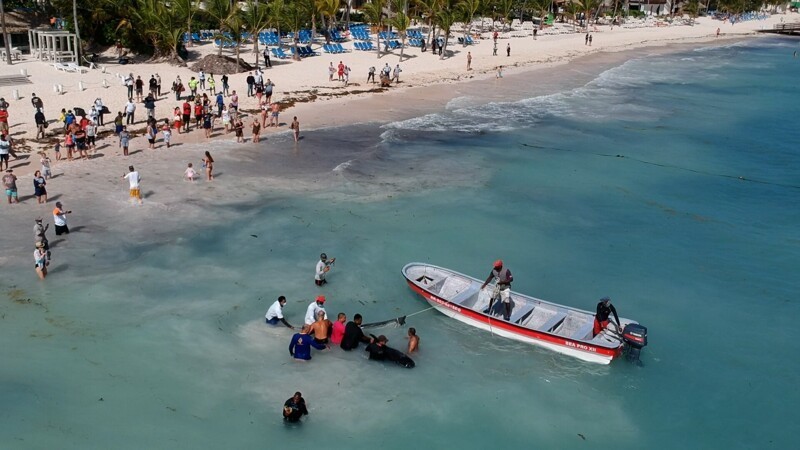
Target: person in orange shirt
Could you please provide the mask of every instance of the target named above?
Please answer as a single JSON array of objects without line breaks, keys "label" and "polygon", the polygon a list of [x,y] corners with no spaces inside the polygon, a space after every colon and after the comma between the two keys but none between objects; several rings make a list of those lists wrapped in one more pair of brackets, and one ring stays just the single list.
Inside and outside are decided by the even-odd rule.
[{"label": "person in orange shirt", "polygon": [[70,210],[65,210],[61,207],[63,206],[61,202],[56,202],[56,207],[53,211],[53,215],[55,227],[55,234],[58,235],[65,234],[69,234],[69,230],[67,224],[66,215],[73,212]]}]

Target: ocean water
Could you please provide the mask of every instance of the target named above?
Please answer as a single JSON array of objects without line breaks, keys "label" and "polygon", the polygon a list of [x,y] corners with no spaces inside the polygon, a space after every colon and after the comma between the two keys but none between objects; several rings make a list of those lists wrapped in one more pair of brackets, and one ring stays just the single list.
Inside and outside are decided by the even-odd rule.
[{"label": "ocean water", "polygon": [[[296,149],[284,135],[264,145],[270,160],[242,157],[240,162],[269,177],[289,180],[297,189],[264,189],[258,202],[209,206],[208,218],[226,218],[159,234],[159,240],[125,239],[125,230],[97,227],[91,239],[76,233],[57,247],[52,276],[40,284],[27,269],[4,267],[6,300],[0,308],[3,363],[0,367],[0,448],[272,448],[321,444],[333,448],[610,448],[793,448],[799,396],[797,269],[800,265],[800,154],[797,150],[800,60],[792,58],[796,40],[762,39],[724,46],[636,57],[591,77],[590,81],[541,95],[521,76],[500,81],[520,84],[517,97],[487,103],[478,96],[457,97],[441,111],[387,124],[368,124],[310,132]],[[409,261],[425,261],[483,278],[496,258],[503,258],[515,276],[514,290],[590,310],[601,296],[611,296],[620,313],[649,327],[650,342],[638,366],[619,360],[608,366],[593,365],[468,328],[431,310],[408,318],[422,339],[414,370],[368,361],[362,352],[318,351],[310,363],[296,363],[288,357],[289,330],[264,326],[263,314],[278,295],[287,295],[286,319],[299,324],[312,297],[325,293],[328,313],[364,314],[366,323],[420,311],[428,307],[406,287],[399,270]],[[299,389],[309,401],[310,415],[301,425],[287,426],[280,418],[280,404]],[[322,251],[338,258],[326,287],[319,289],[311,282],[317,255]],[[390,345],[404,349],[406,328],[388,327],[372,331],[388,335]]]}]

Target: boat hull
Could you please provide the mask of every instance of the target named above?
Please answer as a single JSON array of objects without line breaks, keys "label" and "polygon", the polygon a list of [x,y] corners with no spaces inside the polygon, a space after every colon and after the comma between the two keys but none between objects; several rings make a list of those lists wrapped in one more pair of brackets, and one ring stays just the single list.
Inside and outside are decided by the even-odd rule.
[{"label": "boat hull", "polygon": [[612,348],[596,346],[548,333],[544,333],[507,322],[495,319],[488,315],[479,313],[473,310],[458,305],[423,289],[406,277],[408,286],[421,296],[434,308],[445,315],[468,325],[490,332],[495,335],[538,346],[591,363],[608,364],[615,358],[621,354],[622,346]]}]

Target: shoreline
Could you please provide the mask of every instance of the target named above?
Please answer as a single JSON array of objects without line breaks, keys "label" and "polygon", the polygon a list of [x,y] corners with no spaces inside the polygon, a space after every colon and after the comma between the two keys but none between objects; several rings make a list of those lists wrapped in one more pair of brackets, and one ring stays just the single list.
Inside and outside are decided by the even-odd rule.
[{"label": "shoreline", "polygon": [[[87,230],[113,233],[124,243],[167,242],[176,239],[175,231],[181,229],[186,222],[213,226],[226,222],[224,217],[209,218],[205,213],[205,209],[223,205],[257,204],[285,192],[319,194],[337,180],[330,176],[330,168],[313,167],[308,175],[296,179],[281,173],[282,164],[303,164],[303,142],[292,143],[287,127],[262,137],[266,142],[254,147],[250,141],[237,145],[233,134],[220,136],[219,131],[211,141],[203,141],[201,132],[191,132],[200,139],[175,143],[169,151],[161,145],[154,150],[141,149],[144,138],[131,145],[132,153],[127,159],[116,154],[115,142],[100,142],[98,155],[90,160],[53,164],[53,174],[57,177],[48,186],[51,195],[47,204],[35,205],[35,198],[28,195],[31,174],[38,166],[38,158],[31,153],[27,161],[14,161],[11,167],[21,165],[24,170],[14,171],[19,177],[20,198],[26,202],[19,205],[5,205],[8,229],[26,230],[37,215],[43,216],[46,223],[52,220],[50,214],[56,200],[63,201],[66,208],[77,211],[70,221]],[[519,83],[528,85],[531,74],[537,74],[537,85],[525,95],[545,95],[581,86],[603,71],[637,57],[658,53],[670,53],[703,46],[707,41],[682,40],[679,47],[674,44],[626,48],[608,52],[598,50],[586,55],[568,56],[544,66],[528,66],[499,80],[489,77],[464,79],[460,81],[420,86],[410,86],[380,95],[369,95],[299,104],[291,113],[300,116],[304,132],[320,130],[364,123],[387,123],[441,111],[454,99],[473,93],[479,94],[468,100],[478,103],[520,100]],[[202,151],[210,145],[223,177],[211,183],[201,180],[191,183],[181,181],[180,176],[188,160],[198,166]],[[137,209],[129,203],[126,182],[120,180],[128,165],[134,165],[143,177],[144,207]],[[15,267],[26,267],[24,258],[28,258],[27,242],[11,244],[11,235],[3,240],[16,249],[0,260]],[[76,246],[91,248],[92,234],[76,233],[67,238]],[[266,160],[279,162],[265,177],[257,168]],[[108,224],[124,223],[125,229],[118,230]],[[60,248],[56,264],[63,261]],[[52,243],[55,239],[52,229],[48,234]],[[345,106],[348,114],[336,114]],[[728,44],[740,39],[722,41]]]}]

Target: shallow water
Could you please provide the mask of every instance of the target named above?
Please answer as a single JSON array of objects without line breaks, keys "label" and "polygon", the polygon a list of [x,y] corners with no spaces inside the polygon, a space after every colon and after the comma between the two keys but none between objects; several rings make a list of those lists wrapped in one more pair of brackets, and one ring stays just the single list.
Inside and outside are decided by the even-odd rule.
[{"label": "shallow water", "polygon": [[[800,108],[795,87],[800,65],[791,56],[795,42],[769,39],[716,48],[634,59],[606,71],[582,87],[533,97],[483,104],[470,97],[452,101],[444,111],[386,125],[370,124],[313,132],[293,151],[287,136],[271,139],[268,160],[244,156],[228,169],[296,180],[297,190],[265,190],[259,202],[209,208],[209,225],[195,224],[152,243],[123,240],[125,232],[110,226],[91,241],[77,234],[55,248],[58,267],[45,284],[34,281],[27,270],[8,268],[19,284],[5,283],[8,299],[1,307],[4,364],[0,370],[0,448],[239,448],[322,443],[338,448],[507,448],[524,445],[548,448],[616,447],[629,448],[762,448],[791,446],[798,377],[797,278],[793,275],[800,262],[797,233],[800,175],[796,128],[788,125]],[[328,297],[328,312],[363,313],[366,323],[418,311],[428,306],[406,288],[399,270],[407,261],[429,262],[482,278],[496,258],[503,258],[516,276],[514,290],[589,310],[600,297],[609,294],[622,314],[648,326],[651,337],[640,368],[620,360],[607,367],[589,364],[469,329],[431,310],[408,319],[423,338],[413,371],[367,361],[361,352],[317,352],[307,365],[289,360],[289,331],[263,325],[263,313],[279,294],[288,296],[287,320],[300,324],[307,303],[321,291]],[[298,389],[309,401],[311,413],[302,425],[287,426],[279,419],[280,404]],[[310,282],[319,252],[338,257],[328,285],[320,290]],[[393,347],[404,348],[405,327],[376,330],[388,336]]]}]

